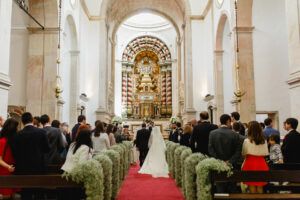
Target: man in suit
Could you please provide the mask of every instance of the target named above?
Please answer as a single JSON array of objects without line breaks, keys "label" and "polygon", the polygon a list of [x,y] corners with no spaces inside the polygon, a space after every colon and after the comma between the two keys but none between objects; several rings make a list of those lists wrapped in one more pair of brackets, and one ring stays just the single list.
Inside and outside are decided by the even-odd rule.
[{"label": "man in suit", "polygon": [[71,133],[72,133],[71,137],[73,143],[74,142],[76,137],[77,132],[80,125],[85,124],[86,124],[86,117],[83,115],[79,115],[77,121],[79,122],[73,126],[75,127],[73,127]]},{"label": "man in suit", "polygon": [[[237,165],[239,161],[241,152],[241,147],[239,138],[238,134],[231,130],[231,118],[228,114],[224,114],[220,117],[221,127],[217,129],[212,131],[209,136],[209,140],[208,151],[210,156],[224,161],[230,164],[235,168]],[[221,193],[230,192],[235,192],[236,190],[234,184],[230,183],[219,183],[221,184],[217,184],[217,191]]]},{"label": "man in suit", "polygon": [[209,116],[208,112],[204,111],[200,113],[200,123],[193,128],[193,132],[191,136],[191,147],[193,152],[200,152],[200,153],[208,155],[208,150],[209,136],[210,132],[218,128],[218,126],[214,124],[211,124],[209,120]]},{"label": "man in suit", "polygon": [[171,126],[171,129],[169,135],[169,141],[171,141],[177,143],[178,143],[178,135],[176,131],[177,131],[177,129],[176,122],[173,122]]},{"label": "man in suit", "polygon": [[138,130],[135,142],[136,146],[140,153],[139,157],[140,163],[141,168],[146,157],[149,150],[148,144],[150,136],[150,134],[149,130],[146,129],[146,125],[144,122],[142,125],[142,129]]},{"label": "man in suit", "polygon": [[46,153],[46,164],[48,165],[52,164],[53,165],[58,164],[62,164],[63,160],[61,156],[62,151],[63,153],[64,147],[64,143],[60,129],[52,127],[51,127],[50,123],[50,119],[48,115],[45,114],[40,117],[41,124],[43,125],[43,129],[46,131],[48,139],[50,146],[50,151],[47,155]]},{"label": "man in suit", "polygon": [[231,116],[232,123],[236,122],[240,123],[240,129],[239,134],[243,135],[244,137],[246,133],[245,128],[242,122],[240,122],[240,114],[237,112],[233,112],[232,111]]},{"label": "man in suit", "polygon": [[300,133],[296,131],[298,124],[298,120],[294,118],[288,118],[284,123],[284,129],[288,132],[283,141],[282,148],[282,152],[284,159],[284,163],[300,163],[300,156],[299,152],[300,142]]}]

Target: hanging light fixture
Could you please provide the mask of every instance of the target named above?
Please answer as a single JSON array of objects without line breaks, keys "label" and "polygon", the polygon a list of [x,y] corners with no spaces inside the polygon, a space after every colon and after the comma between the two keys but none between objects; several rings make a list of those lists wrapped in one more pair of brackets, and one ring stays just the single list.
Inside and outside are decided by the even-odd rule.
[{"label": "hanging light fixture", "polygon": [[239,71],[240,68],[239,63],[239,43],[238,26],[238,11],[237,0],[235,0],[235,7],[236,25],[235,31],[236,41],[235,59],[235,63],[236,81],[236,91],[234,92],[235,98],[234,102],[239,103],[241,102],[242,98],[245,94],[245,92],[241,91],[239,83],[240,82]]},{"label": "hanging light fixture", "polygon": [[63,92],[62,87],[62,81],[60,75],[60,67],[61,59],[60,61],[61,51],[61,28],[62,6],[62,0],[59,0],[59,8],[58,19],[59,17],[58,24],[58,42],[57,59],[56,63],[57,65],[57,72],[56,79],[55,96],[58,100],[59,99],[62,92]]}]

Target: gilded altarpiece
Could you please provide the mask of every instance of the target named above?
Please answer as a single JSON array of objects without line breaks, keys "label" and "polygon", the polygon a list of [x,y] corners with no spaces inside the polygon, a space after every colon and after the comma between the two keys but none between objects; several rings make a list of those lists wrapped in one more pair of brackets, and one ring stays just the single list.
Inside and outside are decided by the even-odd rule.
[{"label": "gilded altarpiece", "polygon": [[[162,49],[164,47],[156,49],[149,43],[149,37],[143,38],[139,38],[139,44],[145,42],[144,39],[148,40],[148,43],[141,48],[132,55],[131,49],[133,49],[132,46],[124,52],[125,56],[122,57],[128,60],[123,60],[122,71],[122,95],[123,117],[135,119],[148,119],[169,118],[172,114],[172,75],[171,62],[166,62],[166,59],[170,60],[169,51],[167,56],[165,51],[161,52],[157,50]],[[152,41],[158,46],[160,41],[156,39]],[[132,62],[127,62],[133,59]]]}]

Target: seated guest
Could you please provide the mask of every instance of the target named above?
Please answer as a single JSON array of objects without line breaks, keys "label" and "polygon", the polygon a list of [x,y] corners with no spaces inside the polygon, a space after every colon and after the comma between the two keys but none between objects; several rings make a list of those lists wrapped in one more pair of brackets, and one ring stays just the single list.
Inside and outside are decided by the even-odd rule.
[{"label": "seated guest", "polygon": [[284,163],[300,163],[300,155],[299,151],[300,143],[300,133],[296,131],[298,124],[298,120],[294,118],[288,118],[284,123],[284,129],[288,132],[283,141],[282,148],[281,147],[283,155]]},{"label": "seated guest", "polygon": [[273,134],[269,136],[269,142],[268,142],[270,146],[270,160],[272,164],[281,163],[283,163],[283,158],[280,145],[280,136],[277,134]]},{"label": "seated guest", "polygon": [[109,149],[110,145],[109,137],[108,136],[106,132],[105,134],[104,127],[104,126],[102,122],[99,122],[96,127],[95,129],[94,136],[93,134],[92,138],[94,153],[96,154],[101,152],[102,151]]},{"label": "seated guest", "polygon": [[[269,154],[268,150],[268,146],[263,134],[261,126],[257,121],[253,121],[249,123],[248,134],[248,136],[244,141],[242,149],[242,154],[245,158],[242,168],[243,171],[268,171],[269,169],[264,157],[268,155]],[[267,184],[268,183],[262,182],[245,182],[245,184],[249,186],[250,193],[263,193],[263,186]]]},{"label": "seated guest", "polygon": [[190,147],[190,139],[192,132],[193,129],[191,125],[186,124],[184,127],[182,136],[180,141],[180,145],[184,145],[185,146]]},{"label": "seated guest", "polygon": [[46,153],[46,163],[47,165],[51,165],[62,164],[63,160],[61,157],[61,153],[63,152],[64,148],[64,144],[60,129],[53,127],[51,127],[50,123],[50,119],[48,115],[45,114],[41,116],[41,122],[43,126],[43,128],[46,132],[48,139],[50,147],[50,151],[47,155]]},{"label": "seated guest", "polygon": [[110,123],[107,127],[106,133],[107,133],[109,138],[110,144],[110,146],[112,146],[116,144],[116,142],[115,137],[113,132],[114,126],[111,124]]},{"label": "seated guest", "polygon": [[[4,176],[10,175],[14,172],[15,168],[14,166],[15,162],[13,157],[11,145],[13,142],[14,136],[16,135],[17,131],[18,123],[15,119],[11,118],[9,118],[5,122],[1,131],[0,142],[0,175],[6,175]],[[5,198],[10,198],[12,194],[13,195],[14,191],[11,189],[7,189],[1,188],[0,191],[0,195],[1,195]]]},{"label": "seated guest", "polygon": [[22,130],[18,132],[14,140],[13,145],[13,154],[15,157],[16,164],[15,171],[16,174],[41,174],[45,173],[46,166],[45,161],[45,154],[49,153],[50,149],[46,131],[42,129],[34,127],[33,124],[33,118],[30,112],[26,112],[22,114],[21,119],[24,126]]},{"label": "seated guest", "polygon": [[74,142],[71,144],[67,154],[66,160],[64,164],[61,169],[66,172],[71,172],[75,166],[81,163],[83,163],[87,160],[92,159],[93,150],[92,145],[91,135],[91,131],[87,129],[84,129],[79,132]]}]

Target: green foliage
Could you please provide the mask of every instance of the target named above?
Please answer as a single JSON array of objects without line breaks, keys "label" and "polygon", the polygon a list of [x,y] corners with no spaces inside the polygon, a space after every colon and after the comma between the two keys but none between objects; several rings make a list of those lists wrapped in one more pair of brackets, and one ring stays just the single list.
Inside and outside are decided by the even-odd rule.
[{"label": "green foliage", "polygon": [[130,161],[129,154],[131,151],[131,149],[128,149],[128,148],[125,144],[121,143],[118,145],[123,149],[124,155],[124,175],[126,176],[127,173],[130,165]]},{"label": "green foliage", "polygon": [[119,189],[120,185],[120,154],[117,152],[113,150],[105,150],[103,153],[108,156],[111,160],[113,164],[112,173],[112,199],[115,199]]},{"label": "green foliage", "polygon": [[184,163],[185,169],[184,176],[185,174],[184,180],[185,178],[185,184],[184,182],[186,195],[186,200],[194,200],[197,198],[196,193],[197,193],[196,180],[196,172],[195,168],[199,162],[207,158],[207,157],[200,153],[195,153],[193,154],[192,154],[186,159]]},{"label": "green foliage", "polygon": [[125,160],[124,156],[125,152],[121,146],[119,145],[115,145],[110,148],[110,149],[115,151],[119,153],[120,159],[120,170],[119,172],[120,178],[119,177],[120,181],[124,180],[125,174],[125,170],[126,170],[124,166]]},{"label": "green foliage", "polygon": [[133,160],[133,151],[132,153],[133,146],[134,146],[132,141],[124,141],[123,140],[122,145],[125,145],[127,147],[128,151],[128,170],[130,166],[130,165]]},{"label": "green foliage", "polygon": [[103,168],[104,182],[104,199],[106,200],[106,199],[110,200],[112,195],[112,170],[113,164],[109,157],[106,155],[102,153],[94,157],[94,159],[100,163]]},{"label": "green foliage", "polygon": [[174,156],[176,148],[180,146],[178,143],[173,143],[170,145],[169,154],[169,170],[173,178],[175,177],[175,167]]},{"label": "green foliage", "polygon": [[230,166],[223,161],[215,159],[216,158],[208,158],[198,163],[197,167],[196,165],[197,181],[197,199],[200,200],[212,200],[211,191],[210,171],[224,172],[227,172],[228,177],[232,174],[232,170]]},{"label": "green foliage", "polygon": [[184,196],[186,197],[185,181],[185,165],[184,163],[185,161],[188,157],[189,156],[192,154],[192,150],[190,148],[186,148],[188,149],[183,150],[180,157],[181,163],[181,171],[182,181],[181,186]]},{"label": "green foliage", "polygon": [[69,173],[65,172],[62,176],[68,180],[70,179],[75,182],[78,183],[83,183],[85,188],[85,192],[87,197],[87,200],[104,200],[104,196],[103,194],[104,190],[104,186],[103,181],[104,183],[103,169],[100,163],[95,160],[91,159],[92,160],[87,160],[86,162],[78,164],[79,165],[75,166],[71,173]]},{"label": "green foliage", "polygon": [[168,164],[169,168],[169,172],[170,170],[170,150],[173,143],[174,145],[174,143],[170,141],[166,141],[165,144],[166,142],[166,160]]},{"label": "green foliage", "polygon": [[181,164],[181,153],[185,150],[189,148],[185,146],[179,146],[179,147],[175,149],[174,155],[175,171],[175,179],[178,186],[181,186],[182,182]]}]

